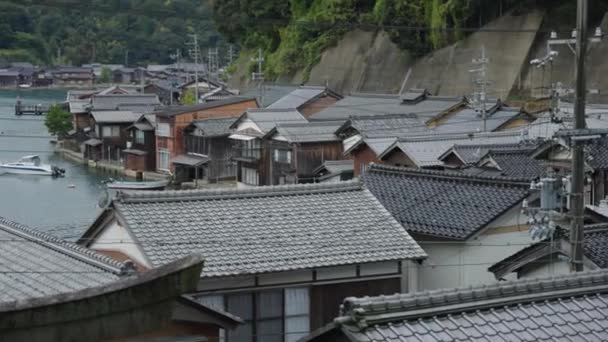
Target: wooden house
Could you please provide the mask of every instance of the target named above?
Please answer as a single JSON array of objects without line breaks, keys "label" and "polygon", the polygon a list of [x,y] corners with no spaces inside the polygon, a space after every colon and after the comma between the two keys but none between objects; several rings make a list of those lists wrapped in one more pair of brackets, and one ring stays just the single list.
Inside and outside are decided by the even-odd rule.
[{"label": "wooden house", "polygon": [[[416,291],[417,264],[427,255],[368,190],[358,182],[349,181],[336,184],[305,184],[237,189],[172,191],[124,194],[112,201],[78,242],[101,253],[120,255],[148,268],[158,267],[187,254],[200,253],[206,259],[197,290],[192,296],[199,302],[239,317],[245,322],[235,330],[226,332],[226,341],[296,341],[309,332],[331,322],[338,313],[339,305],[346,297]],[[152,235],[155,240],[170,242],[157,244],[135,242],[149,240]]]},{"label": "wooden house", "polygon": [[66,67],[60,67],[52,72],[54,77],[53,84],[58,87],[75,88],[91,88],[94,86],[95,76],[92,68]]},{"label": "wooden house", "polygon": [[[309,122],[295,109],[249,109],[238,118],[231,127],[235,132],[229,136],[234,142],[233,160],[237,161],[237,180],[240,185],[246,186],[269,185],[276,179],[278,184],[281,178],[288,183],[295,183],[294,173],[290,171],[292,178],[288,178],[279,171],[275,171],[273,176],[271,167],[275,163],[270,161],[275,159],[270,145],[266,144],[264,136],[273,130],[277,124],[304,123]],[[291,152],[287,153],[287,149],[279,150],[277,157],[282,167],[290,168],[291,163]]]},{"label": "wooden house", "polygon": [[223,117],[237,117],[250,108],[257,108],[257,101],[253,98],[234,97],[223,100],[220,100],[201,104],[186,106],[177,106],[167,107],[156,112],[156,128],[157,170],[165,172],[175,172],[175,166],[172,161],[178,157],[186,154],[186,150],[184,133],[184,129],[194,121],[208,118]]},{"label": "wooden house", "polygon": [[176,174],[179,179],[183,179],[188,181],[192,180],[215,183],[226,180],[232,180],[236,179],[236,164],[232,159],[232,140],[228,138],[233,131],[230,127],[238,119],[235,117],[219,117],[194,121],[186,127],[184,132],[185,142],[185,149],[186,155],[191,157],[192,161],[197,159],[192,157],[198,156],[202,160],[207,159],[201,165],[190,165],[186,163],[187,159],[183,159],[183,163],[176,165]]},{"label": "wooden house", "polygon": [[89,146],[92,146],[99,151],[93,152],[88,156],[89,160],[93,154],[97,156],[102,160],[120,163],[123,161],[123,152],[127,147],[127,143],[130,137],[129,127],[135,123],[143,114],[130,111],[92,111],[91,116],[94,129],[94,134],[97,141],[89,142]]},{"label": "wooden house", "polygon": [[327,160],[334,160],[343,159],[342,141],[334,132],[343,122],[323,122],[280,123],[263,137],[263,144],[270,156],[266,172],[267,178],[265,184],[269,185],[303,183],[310,183],[315,182],[315,170]]},{"label": "wooden house", "polygon": [[127,128],[129,136],[127,143],[127,149],[123,150],[124,156],[124,169],[142,172],[143,171],[151,171],[155,170],[156,164],[156,149],[155,126],[155,116],[152,114],[144,114],[132,125]]}]

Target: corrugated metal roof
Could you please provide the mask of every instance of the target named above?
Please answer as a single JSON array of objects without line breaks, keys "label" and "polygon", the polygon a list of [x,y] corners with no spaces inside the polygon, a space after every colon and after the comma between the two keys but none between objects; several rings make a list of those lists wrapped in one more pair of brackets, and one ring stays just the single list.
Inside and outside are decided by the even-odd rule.
[{"label": "corrugated metal roof", "polygon": [[340,122],[303,122],[301,123],[280,123],[276,125],[276,135],[286,139],[290,143],[321,142],[336,141],[341,141],[341,139],[334,133],[342,123]]},{"label": "corrugated metal roof", "polygon": [[229,127],[239,118],[233,117],[223,117],[221,118],[212,118],[201,120],[193,121],[192,125],[201,130],[203,136],[209,136],[207,137],[228,135],[234,131]]},{"label": "corrugated metal roof", "polygon": [[297,108],[318,97],[325,93],[326,89],[325,87],[303,86],[299,88],[294,90],[287,94],[268,106],[267,108]]},{"label": "corrugated metal roof", "polygon": [[308,121],[300,112],[295,109],[248,109],[245,115],[248,119],[252,120],[264,133],[268,133],[272,129],[278,124],[283,123],[307,123]]},{"label": "corrugated metal roof", "polygon": [[160,102],[157,95],[153,94],[109,94],[107,95],[93,95],[91,98],[91,105],[93,110],[116,110],[120,108],[125,108],[131,105],[140,107],[153,108],[160,105]]},{"label": "corrugated metal roof", "polygon": [[411,104],[403,103],[398,95],[359,94],[361,95],[355,95],[347,96],[333,105],[311,116],[310,120],[346,120],[353,116],[364,116],[394,114],[417,114],[421,119],[426,120],[431,118],[463,103],[464,99],[460,97],[445,97],[429,96],[423,101]]},{"label": "corrugated metal roof", "polygon": [[431,131],[419,117],[415,114],[392,114],[390,115],[380,115],[351,117],[340,129],[354,128],[361,136],[369,138],[394,137],[402,137],[414,134],[421,134],[430,133]]},{"label": "corrugated metal roof", "polygon": [[229,98],[192,105],[179,105],[169,106],[161,108],[154,113],[158,116],[167,117],[172,117],[177,115],[199,111],[238,103],[242,102],[251,101],[255,101],[255,98],[238,96],[234,96]]},{"label": "corrugated metal roof", "polygon": [[[475,109],[467,108],[450,115],[448,119],[444,120],[437,126],[433,128],[433,131],[440,133],[457,133],[482,132],[484,123],[481,112]],[[486,131],[494,131],[507,122],[520,114],[520,109],[505,108],[493,111],[488,111],[485,122],[486,124]]]}]

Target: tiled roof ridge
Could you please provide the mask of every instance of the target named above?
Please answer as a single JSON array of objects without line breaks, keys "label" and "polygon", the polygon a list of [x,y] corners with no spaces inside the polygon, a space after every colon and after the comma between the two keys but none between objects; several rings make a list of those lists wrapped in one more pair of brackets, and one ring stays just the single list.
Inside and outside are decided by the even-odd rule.
[{"label": "tiled roof ridge", "polygon": [[567,274],[544,278],[523,279],[487,285],[472,286],[464,288],[441,289],[407,294],[398,294],[373,297],[347,297],[341,306],[341,314],[334,322],[341,324],[356,324],[360,327],[365,327],[377,324],[451,314],[455,313],[472,312],[500,307],[553,300],[561,298],[608,292],[608,270],[601,269],[582,273]]},{"label": "tiled roof ridge", "polygon": [[500,137],[521,136],[521,131],[517,130],[515,131],[487,132],[477,133],[470,133],[440,134],[428,134],[414,135],[407,137],[402,137],[398,139],[398,142],[414,142],[437,141],[445,141],[450,140],[483,138]]},{"label": "tiled roof ridge", "polygon": [[380,120],[390,118],[402,118],[415,119],[419,119],[419,118],[418,114],[414,113],[384,113],[386,114],[372,115],[364,115],[360,116],[356,115],[351,115],[349,116],[349,120]]},{"label": "tiled roof ridge", "polygon": [[280,122],[276,124],[276,127],[282,127],[286,128],[291,127],[297,127],[318,126],[337,126],[341,124],[341,122],[337,121],[308,121],[306,122]]},{"label": "tiled roof ridge", "polygon": [[68,242],[53,236],[33,229],[0,216],[0,229],[7,231],[14,235],[18,235],[22,238],[27,239],[63,254],[82,261],[92,264],[97,267],[116,274],[121,275],[128,271],[128,265],[112,258],[89,249],[74,243]]},{"label": "tiled roof ridge", "polygon": [[492,183],[498,185],[507,185],[518,186],[528,188],[529,186],[529,179],[523,178],[503,177],[463,174],[463,173],[451,171],[440,171],[434,170],[394,166],[378,164],[371,164],[369,171],[385,172],[424,177],[442,178],[482,183]]},{"label": "tiled roof ridge", "polygon": [[133,202],[184,201],[189,201],[215,199],[246,198],[251,197],[286,196],[319,193],[327,193],[351,191],[362,190],[363,186],[361,182],[357,180],[353,180],[333,184],[321,183],[286,185],[260,186],[241,189],[216,189],[194,190],[177,190],[150,192],[142,191],[122,191],[118,193],[117,200],[128,203]]},{"label": "tiled roof ridge", "polygon": [[200,122],[212,121],[227,120],[231,119],[236,121],[238,117],[232,116],[222,116],[220,117],[210,117],[201,119],[197,119],[192,121],[193,123]]},{"label": "tiled roof ridge", "polygon": [[496,143],[474,144],[457,144],[453,145],[453,149],[461,148],[468,149],[485,148],[489,148],[514,147],[515,150],[519,147],[522,149],[534,149],[537,145],[537,144],[522,142],[515,142],[511,143]]},{"label": "tiled roof ridge", "polygon": [[299,111],[295,108],[249,108],[248,107],[247,112],[253,113],[257,113],[276,112],[283,112],[292,111],[297,112]]}]

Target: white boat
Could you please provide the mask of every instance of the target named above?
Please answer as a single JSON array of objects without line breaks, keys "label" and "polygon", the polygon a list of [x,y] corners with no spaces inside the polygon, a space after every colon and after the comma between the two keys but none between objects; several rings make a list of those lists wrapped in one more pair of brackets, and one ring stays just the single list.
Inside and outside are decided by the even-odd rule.
[{"label": "white boat", "polygon": [[23,89],[27,89],[31,88],[31,84],[19,84],[19,86],[18,87]]},{"label": "white boat", "polygon": [[35,155],[21,157],[20,161],[8,163],[0,163],[0,172],[13,174],[32,175],[38,175],[59,176],[63,175],[65,171],[54,166],[42,163],[39,156]]},{"label": "white boat", "polygon": [[165,180],[145,182],[121,181],[110,180],[106,183],[108,189],[113,189],[136,190],[156,190],[163,189],[169,184],[170,180]]}]

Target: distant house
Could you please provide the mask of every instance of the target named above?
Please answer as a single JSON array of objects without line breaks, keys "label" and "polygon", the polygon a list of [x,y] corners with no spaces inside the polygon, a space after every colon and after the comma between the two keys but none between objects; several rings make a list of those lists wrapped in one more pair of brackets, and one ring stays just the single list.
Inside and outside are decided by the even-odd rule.
[{"label": "distant house", "polygon": [[122,93],[109,92],[107,93],[104,92],[92,95],[89,107],[93,111],[103,111],[126,110],[142,113],[151,112],[160,106],[160,102],[157,96],[153,94],[144,94]]},{"label": "distant house", "polygon": [[178,82],[174,82],[166,80],[161,80],[153,83],[147,84],[144,88],[144,94],[153,94],[157,95],[160,101],[164,105],[168,105],[175,104],[179,103],[180,93],[176,86]]},{"label": "distant house", "polygon": [[299,88],[280,98],[268,106],[269,109],[294,108],[301,112],[306,118],[334,104],[343,98],[341,95],[326,87],[310,86],[300,86]]},{"label": "distant house", "polygon": [[216,190],[163,191],[143,194],[125,193],[111,203],[80,239],[81,244],[103,253],[121,254],[148,268],[158,267],[190,253],[201,253],[205,258],[205,267],[200,276],[198,293],[192,296],[198,301],[240,317],[246,322],[236,330],[227,332],[227,341],[242,340],[253,341],[252,335],[265,341],[277,336],[289,336],[288,341],[293,341],[332,321],[339,311],[339,305],[346,297],[415,291],[417,262],[426,257],[425,253],[370,192],[357,182],[344,182],[339,184],[312,184]]},{"label": "distant house", "polygon": [[57,342],[75,338],[94,341],[128,337],[145,339],[153,336],[167,338],[177,335],[193,335],[216,340],[220,335],[220,329],[232,329],[244,322],[239,318],[193,300],[187,293],[196,289],[196,277],[201,273],[202,259],[198,256],[185,258],[151,271],[143,270],[139,275],[133,262],[127,261],[122,262],[84,247],[51,236],[0,217],[0,238],[4,241],[0,248],[0,314],[3,318],[0,324],[0,334],[2,341],[32,341]]},{"label": "distant house", "polygon": [[233,154],[232,141],[228,136],[233,132],[232,125],[237,119],[237,117],[219,117],[215,118],[210,118],[194,121],[184,129],[185,143],[185,155],[181,161],[173,160],[176,165],[176,178],[189,181],[193,180],[205,182],[217,182],[236,179],[236,164],[232,159]]},{"label": "distant house", "polygon": [[[233,158],[237,163],[237,180],[242,185],[271,185],[272,178],[270,174],[271,156],[269,149],[265,148],[263,137],[274,129],[277,124],[304,123],[309,122],[295,109],[248,109],[232,125],[234,132],[230,137],[234,142]],[[282,156],[286,162],[289,156],[286,151]],[[290,160],[287,164],[292,164]]]},{"label": "distant house", "polygon": [[74,88],[91,88],[94,86],[95,76],[92,68],[66,67],[61,67],[57,69],[52,71],[53,77],[53,85],[57,87]]},{"label": "distant house", "polygon": [[537,194],[530,194],[529,179],[501,178],[465,175],[455,172],[425,170],[379,165],[372,165],[365,173],[362,178],[365,185],[371,192],[420,244],[429,256],[419,271],[418,282],[418,289],[430,289],[444,287],[465,286],[492,282],[495,278],[487,270],[488,265],[520,250],[533,241],[528,232],[527,217],[521,213],[521,205],[524,200],[531,202],[537,199]]},{"label": "distant house", "polygon": [[121,67],[123,68],[119,68],[112,71],[112,79],[114,83],[123,84],[130,84],[134,82],[135,80],[135,69],[131,68]]},{"label": "distant house", "polygon": [[351,180],[354,176],[354,160],[327,160],[313,171],[314,177],[316,182],[334,183],[342,181]]},{"label": "distant house", "polygon": [[382,163],[378,156],[396,141],[395,137],[373,138],[363,138],[357,135],[346,139],[343,141],[344,147],[344,155],[354,160],[354,176],[361,176],[372,163]]},{"label": "distant house", "polygon": [[310,120],[347,120],[352,117],[394,114],[416,114],[425,123],[430,120],[464,108],[467,102],[465,98],[461,97],[450,97],[432,96],[421,89],[401,95],[385,94],[353,94],[345,97],[334,104],[315,114],[309,117]]},{"label": "distant house", "polygon": [[140,116],[137,121],[127,128],[128,134],[126,148],[123,152],[125,169],[142,172],[143,171],[154,171],[156,167],[156,151],[155,124],[155,116],[152,114],[145,114]]},{"label": "distant house", "polygon": [[348,298],[342,303],[340,315],[330,324],[304,338],[300,342],[364,342],[425,341],[431,342],[450,341],[537,341],[545,340],[562,341],[608,341],[608,320],[606,300],[608,293],[608,270],[585,272],[489,285],[463,288],[445,289],[439,291],[354,298]]},{"label": "distant house", "polygon": [[[528,278],[534,278],[546,276],[561,275],[570,273],[570,261],[572,257],[569,227],[558,227],[553,237],[539,241],[524,249],[506,257],[487,269],[493,273],[497,280]],[[585,224],[583,232],[583,263],[586,270],[604,269],[608,268],[608,223],[601,223],[597,224]]]},{"label": "distant house", "polygon": [[5,69],[0,69],[0,87],[9,88],[16,88],[19,84],[19,72],[15,70]]},{"label": "distant house", "polygon": [[175,168],[174,159],[186,154],[184,134],[184,129],[194,121],[208,118],[225,117],[237,117],[249,108],[256,108],[257,104],[256,100],[252,98],[236,97],[195,105],[185,106],[178,106],[166,107],[154,113],[156,116],[157,123],[156,128],[157,170],[165,172],[174,172]]},{"label": "distant house", "polygon": [[263,137],[263,147],[270,156],[268,168],[260,173],[268,175],[265,184],[269,185],[303,183],[311,183],[316,181],[315,176],[316,169],[326,161],[343,159],[342,140],[334,133],[341,123],[328,121],[324,122],[279,123]]}]

